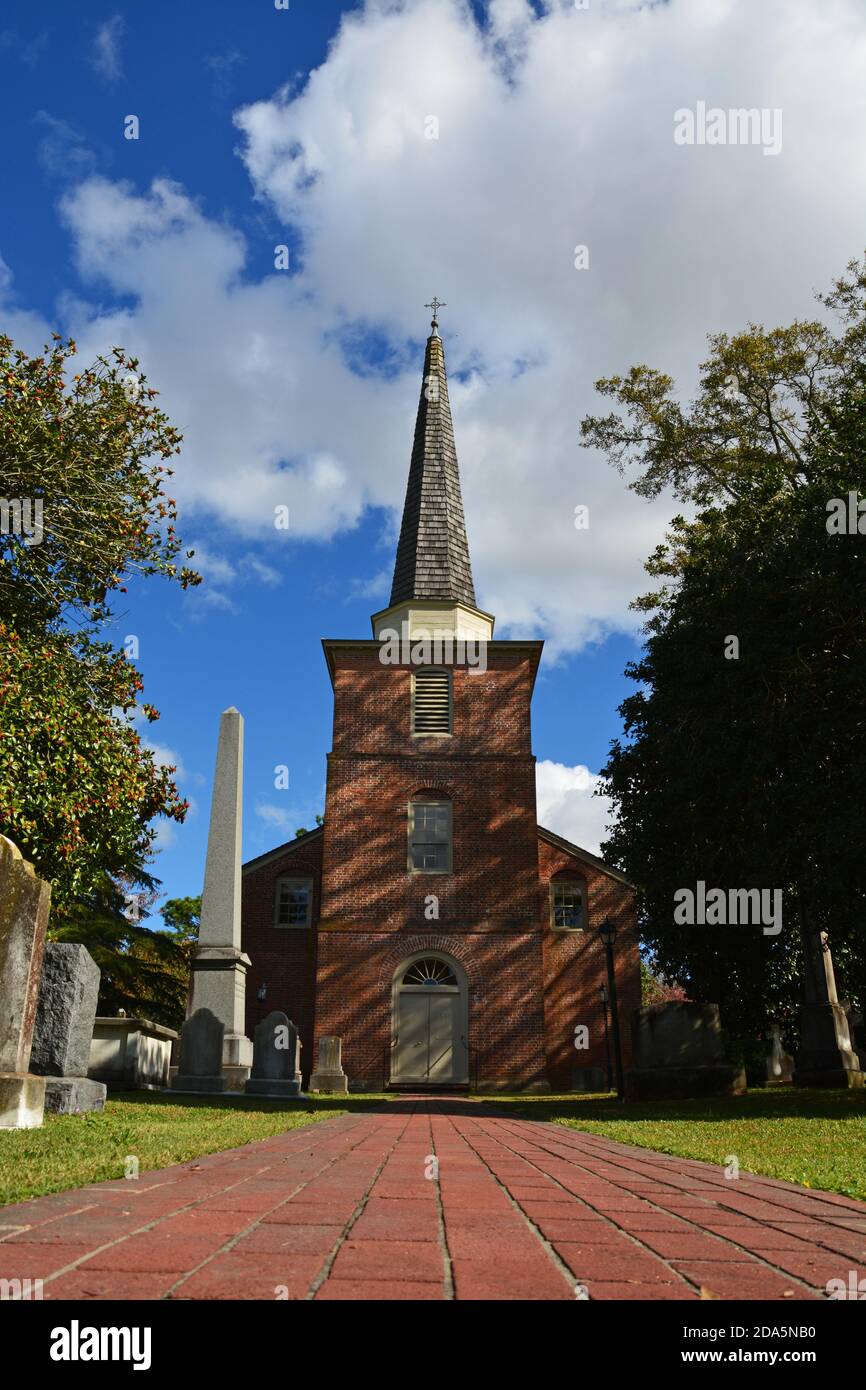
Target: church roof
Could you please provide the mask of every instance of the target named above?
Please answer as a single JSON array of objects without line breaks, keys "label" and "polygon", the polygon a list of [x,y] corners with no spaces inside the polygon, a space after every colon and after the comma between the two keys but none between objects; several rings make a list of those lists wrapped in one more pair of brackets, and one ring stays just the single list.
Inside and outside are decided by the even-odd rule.
[{"label": "church roof", "polygon": [[431,336],[427,339],[422,387],[418,408],[408,482],[390,600],[390,607],[408,600],[441,600],[476,606],[448,392],[444,348],[434,316]]}]

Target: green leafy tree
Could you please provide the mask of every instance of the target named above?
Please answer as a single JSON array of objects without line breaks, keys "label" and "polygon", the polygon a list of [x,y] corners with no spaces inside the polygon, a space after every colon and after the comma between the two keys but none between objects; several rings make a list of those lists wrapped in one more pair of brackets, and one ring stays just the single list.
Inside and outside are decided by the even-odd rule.
[{"label": "green leafy tree", "polygon": [[[129,985],[130,944],[157,935],[123,917],[126,894],[134,887],[150,893],[155,885],[149,873],[158,815],[182,821],[187,810],[167,768],[158,767],[135,726],[135,720],[156,721],[159,712],[140,700],[143,680],[131,659],[104,639],[115,594],[125,593],[130,577],[160,574],[186,587],[200,582],[196,572],[181,564],[175,504],[165,491],[181,438],[158,407],[137,362],[117,349],[68,381],[68,367],[77,347],[56,337],[42,355],[31,357],[0,336],[0,493],[5,504],[0,539],[0,828],[52,883],[52,931],[78,941],[90,921],[96,956],[106,975],[105,991],[127,1004],[148,994]],[[177,945],[167,937],[151,943],[153,979]]]},{"label": "green leafy tree", "polygon": [[[596,384],[626,412],[585,419],[584,440],[603,449],[639,494],[652,497],[668,487],[693,510],[673,520],[670,534],[646,564],[658,586],[634,605],[647,616],[645,653],[627,672],[640,687],[621,706],[626,737],[613,743],[603,786],[619,816],[604,851],[639,884],[644,938],[665,977],[683,983],[691,996],[717,1000],[730,1027],[758,1029],[770,1014],[792,1025],[799,1000],[804,936],[828,930],[841,986],[862,1003],[866,990],[862,837],[866,818],[866,535],[828,532],[828,505],[866,489],[862,443],[866,421],[866,264],[854,263],[822,303],[840,315],[836,331],[818,321],[767,331],[755,324],[739,335],[712,337],[696,400],[686,407],[674,399],[671,379],[644,366]],[[701,880],[709,886],[782,889],[783,931],[772,937],[753,927],[675,925],[674,893]]]}]

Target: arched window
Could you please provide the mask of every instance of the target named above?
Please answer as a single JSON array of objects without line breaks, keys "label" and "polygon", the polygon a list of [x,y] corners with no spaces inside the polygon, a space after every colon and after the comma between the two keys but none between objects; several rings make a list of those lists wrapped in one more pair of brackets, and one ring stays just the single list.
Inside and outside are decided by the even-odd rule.
[{"label": "arched window", "polygon": [[408,868],[410,872],[444,873],[452,870],[452,806],[450,800],[419,798],[409,802],[408,829]]},{"label": "arched window", "polygon": [[402,984],[406,986],[438,987],[457,988],[459,984],[457,978],[450,966],[443,960],[433,957],[425,957],[413,962],[403,975]]},{"label": "arched window", "polygon": [[445,669],[421,668],[412,674],[412,734],[449,735],[452,731],[451,673]]}]

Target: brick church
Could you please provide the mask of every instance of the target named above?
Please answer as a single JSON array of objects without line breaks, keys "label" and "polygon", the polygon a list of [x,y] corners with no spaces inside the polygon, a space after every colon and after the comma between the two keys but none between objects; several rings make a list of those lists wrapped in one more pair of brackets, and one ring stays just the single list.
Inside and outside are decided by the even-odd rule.
[{"label": "brick church", "polygon": [[[323,826],[244,864],[242,885],[242,947],[252,961],[247,983],[247,1036],[270,1010],[283,1010],[299,1025],[305,1082],[323,1035],[339,1034],[351,1089],[475,1087],[508,1090],[567,1090],[606,1074],[605,955],[596,931],[607,917],[617,924],[616,977],[624,1056],[628,1063],[630,1019],[641,1000],[633,896],[625,878],[594,855],[537,824],[530,708],[543,642],[493,639],[494,618],[476,605],[449,402],[443,345],[435,316],[427,349],[390,604],[372,617],[372,639],[324,639],[323,646],[334,693],[333,744],[329,757]],[[576,1050],[575,1028],[587,1026],[589,1047]],[[441,636],[438,649],[422,639]]]}]

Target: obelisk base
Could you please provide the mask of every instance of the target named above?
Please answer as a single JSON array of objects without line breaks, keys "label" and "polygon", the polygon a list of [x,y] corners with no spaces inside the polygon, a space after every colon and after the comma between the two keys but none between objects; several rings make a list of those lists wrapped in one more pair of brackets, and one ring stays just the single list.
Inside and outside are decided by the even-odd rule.
[{"label": "obelisk base", "polygon": [[828,1002],[803,1005],[801,1011],[801,1027],[802,1045],[797,1055],[797,1063],[793,1078],[794,1085],[809,1087],[829,1087],[859,1089],[866,1085],[866,1074],[861,1066],[861,1060],[852,1049],[847,1017],[841,1004]]}]

